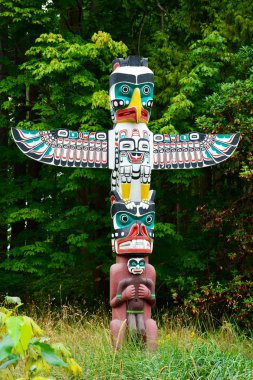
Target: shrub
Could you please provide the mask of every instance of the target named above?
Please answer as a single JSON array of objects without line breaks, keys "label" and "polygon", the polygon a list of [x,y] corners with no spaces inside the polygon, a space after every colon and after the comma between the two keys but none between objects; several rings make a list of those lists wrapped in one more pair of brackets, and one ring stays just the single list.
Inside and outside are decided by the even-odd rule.
[{"label": "shrub", "polygon": [[[61,368],[76,377],[82,374],[81,368],[73,358],[69,350],[61,343],[49,344],[49,338],[43,336],[43,330],[37,325],[33,319],[25,315],[18,315],[18,309],[22,304],[19,297],[5,297],[4,304],[0,308],[0,378],[7,380],[17,379],[20,380],[50,380],[54,379],[51,375],[54,367]],[[9,304],[13,304],[12,308],[5,308]]]}]

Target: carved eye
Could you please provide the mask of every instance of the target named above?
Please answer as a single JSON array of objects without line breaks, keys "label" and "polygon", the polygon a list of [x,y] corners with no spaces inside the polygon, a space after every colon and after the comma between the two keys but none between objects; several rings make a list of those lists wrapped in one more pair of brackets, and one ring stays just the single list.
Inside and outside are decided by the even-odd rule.
[{"label": "carved eye", "polygon": [[143,87],[142,91],[144,95],[148,95],[150,92],[150,87],[146,85],[146,86]]},{"label": "carved eye", "polygon": [[122,139],[120,140],[119,149],[121,151],[127,151],[134,150],[135,146],[134,140],[130,139]]},{"label": "carved eye", "polygon": [[145,262],[146,261],[142,260],[139,262],[139,266],[143,268],[145,267]]},{"label": "carved eye", "polygon": [[120,221],[124,224],[128,223],[129,219],[128,215],[124,214],[120,216]]},{"label": "carved eye", "polygon": [[146,218],[146,222],[147,224],[151,224],[153,220],[153,217],[150,215],[149,214]]},{"label": "carved eye", "polygon": [[140,152],[148,152],[149,150],[149,142],[147,140],[141,139],[139,141],[138,148]]},{"label": "carved eye", "polygon": [[134,260],[129,260],[129,266],[132,267],[136,267],[137,263],[136,260],[132,259]]},{"label": "carved eye", "polygon": [[122,94],[128,94],[130,90],[130,87],[126,85],[123,85],[121,89]]}]

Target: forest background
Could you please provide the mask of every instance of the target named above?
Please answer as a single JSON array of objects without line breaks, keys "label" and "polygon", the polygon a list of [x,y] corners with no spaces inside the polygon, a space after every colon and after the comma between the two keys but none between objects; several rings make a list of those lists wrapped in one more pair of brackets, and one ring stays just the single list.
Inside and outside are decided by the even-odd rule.
[{"label": "forest background", "polygon": [[23,301],[39,304],[50,300],[55,304],[76,302],[85,307],[95,306],[98,299],[109,299],[109,268],[115,261],[110,245],[110,171],[106,170],[60,168],[41,164],[22,155],[12,140],[10,132],[11,127],[44,130],[63,128],[84,131],[98,131],[112,129],[109,110],[108,83],[112,59],[137,54],[149,58],[149,66],[155,73],[155,99],[149,128],[155,133],[186,133],[192,131],[208,133],[228,133],[241,132],[242,139],[236,152],[229,160],[217,166],[198,170],[153,172],[151,188],[157,190],[156,205],[156,233],[153,253],[149,260],[157,270],[157,305],[178,311],[182,308],[192,314],[201,316],[211,312],[219,321],[225,313],[232,316],[244,327],[249,327],[253,319],[252,183],[253,81],[253,8],[249,0],[170,0],[125,0],[112,2],[107,0],[21,0],[0,0],[0,267],[0,294],[20,296]]}]

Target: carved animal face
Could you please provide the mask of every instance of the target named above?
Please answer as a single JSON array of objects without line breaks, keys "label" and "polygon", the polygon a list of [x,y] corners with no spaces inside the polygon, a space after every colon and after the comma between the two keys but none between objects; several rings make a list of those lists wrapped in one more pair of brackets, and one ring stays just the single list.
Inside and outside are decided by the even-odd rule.
[{"label": "carved animal face", "polygon": [[[143,60],[141,60],[137,57],[133,60],[129,60],[118,59],[114,65],[114,70],[110,77],[110,92],[111,112],[111,116],[114,123],[130,122],[135,123],[148,123],[151,113],[151,109],[153,105],[154,79],[153,72],[147,67],[143,65]],[[145,65],[148,62],[144,61]]]},{"label": "carved animal face", "polygon": [[119,196],[115,197],[115,192],[112,192],[111,199],[112,204],[111,208],[112,226],[112,249],[118,254],[148,254],[152,253],[153,248],[155,213],[155,203],[151,200],[147,209],[143,209],[137,201],[135,204],[137,206],[130,210],[126,206],[125,204]]}]

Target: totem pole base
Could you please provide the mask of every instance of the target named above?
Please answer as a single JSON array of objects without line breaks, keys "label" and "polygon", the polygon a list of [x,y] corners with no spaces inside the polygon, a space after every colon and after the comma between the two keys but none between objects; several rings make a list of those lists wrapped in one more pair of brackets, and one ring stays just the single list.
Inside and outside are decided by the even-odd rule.
[{"label": "totem pole base", "polygon": [[153,266],[148,263],[148,257],[133,257],[129,258],[124,256],[117,255],[116,260],[116,264],[112,265],[110,271],[110,304],[112,308],[112,319],[110,329],[113,347],[117,349],[122,345],[129,335],[138,337],[138,340],[143,340],[149,349],[153,352],[156,348],[157,338],[157,328],[156,323],[151,317],[151,309],[155,302],[155,270]]},{"label": "totem pole base", "polygon": [[145,323],[144,330],[140,334],[137,330],[133,331],[128,324],[126,319],[123,321],[119,320],[115,320],[111,321],[110,327],[111,339],[113,348],[117,350],[124,344],[127,339],[128,339],[129,335],[134,338],[138,341],[142,339],[146,346],[148,350],[152,352],[156,351],[157,347],[158,332],[156,322],[152,319],[147,320]]}]

